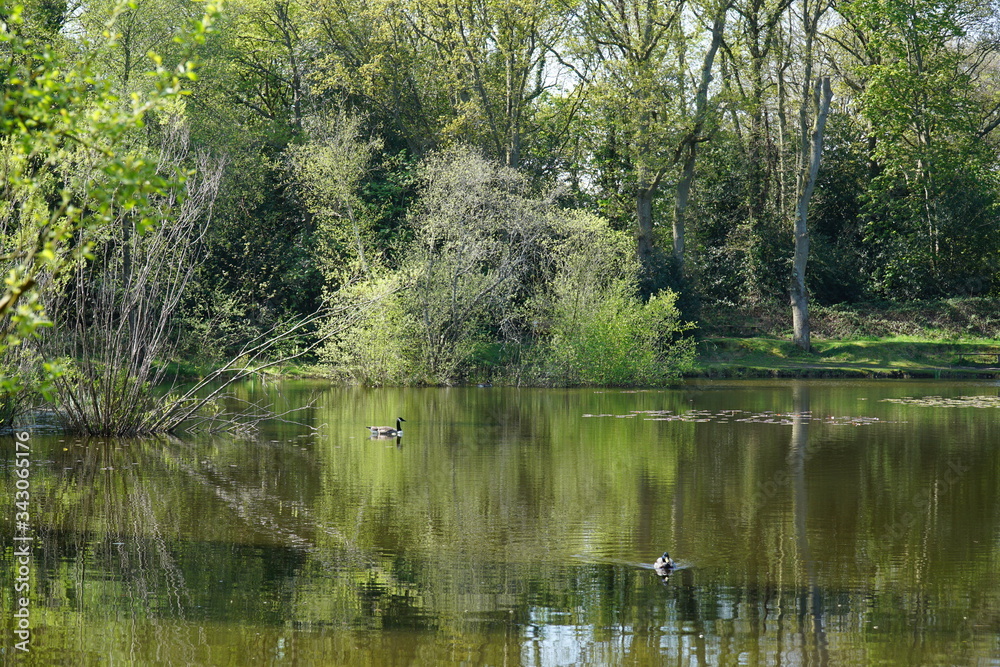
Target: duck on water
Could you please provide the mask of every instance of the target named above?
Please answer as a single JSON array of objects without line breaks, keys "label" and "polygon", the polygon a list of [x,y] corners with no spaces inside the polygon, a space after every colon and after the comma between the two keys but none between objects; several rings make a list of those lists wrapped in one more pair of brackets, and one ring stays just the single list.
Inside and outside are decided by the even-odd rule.
[{"label": "duck on water", "polygon": [[670,575],[676,567],[676,563],[671,558],[667,552],[665,552],[654,562],[653,569],[660,577],[666,577]]},{"label": "duck on water", "polygon": [[397,437],[403,434],[401,422],[407,421],[399,416],[396,421],[396,427],[394,428],[386,426],[370,426],[366,427],[370,430],[372,437]]}]

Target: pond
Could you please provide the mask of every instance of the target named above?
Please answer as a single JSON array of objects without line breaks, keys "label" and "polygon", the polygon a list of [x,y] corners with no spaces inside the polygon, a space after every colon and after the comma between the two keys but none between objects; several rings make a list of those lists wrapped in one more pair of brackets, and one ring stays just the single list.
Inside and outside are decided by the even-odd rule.
[{"label": "pond", "polygon": [[[246,397],[267,395],[282,406],[306,405],[290,422],[272,421],[250,435],[127,440],[74,438],[39,428],[28,431],[30,500],[27,526],[17,526],[15,435],[4,436],[0,612],[6,620],[0,651],[23,664],[334,665],[820,664],[1000,665],[1000,383],[886,381],[701,381],[666,390],[451,388],[348,390],[305,381],[239,388]],[[401,439],[370,439],[366,425],[394,425],[397,415],[407,419]],[[666,550],[680,567],[664,581],[650,566]],[[28,653],[15,649],[17,616],[27,614]],[[17,556],[27,534],[34,536],[25,578]],[[28,592],[14,592],[22,577]]]}]

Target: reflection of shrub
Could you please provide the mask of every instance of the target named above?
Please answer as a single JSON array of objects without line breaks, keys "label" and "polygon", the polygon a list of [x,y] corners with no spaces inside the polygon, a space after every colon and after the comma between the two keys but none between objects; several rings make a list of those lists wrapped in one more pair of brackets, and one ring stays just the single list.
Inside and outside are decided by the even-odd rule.
[{"label": "reflection of shrub", "polygon": [[681,323],[676,305],[677,294],[669,291],[660,292],[644,304],[635,296],[633,288],[622,280],[579,300],[572,294],[560,294],[553,315],[550,361],[554,378],[568,385],[659,385],[677,378],[693,361],[694,348],[692,339],[679,336],[691,326]]}]

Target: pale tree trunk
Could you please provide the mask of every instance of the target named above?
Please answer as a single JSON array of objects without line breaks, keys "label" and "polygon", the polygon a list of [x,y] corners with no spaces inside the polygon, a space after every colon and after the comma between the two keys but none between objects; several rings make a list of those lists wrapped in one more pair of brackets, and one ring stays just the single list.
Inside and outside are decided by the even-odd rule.
[{"label": "pale tree trunk", "polygon": [[652,203],[659,179],[652,183],[639,185],[636,195],[636,211],[637,217],[636,240],[636,256],[643,269],[648,270],[651,266],[654,242],[653,231]]},{"label": "pale tree trunk", "polygon": [[673,224],[673,260],[676,273],[680,277],[684,272],[685,234],[686,210],[688,203],[691,186],[693,182],[696,156],[696,144],[692,142],[684,160],[681,176],[676,188]]},{"label": "pale tree trunk", "polygon": [[712,26],[712,41],[704,57],[699,84],[696,92],[694,122],[692,129],[679,146],[678,158],[683,155],[682,173],[676,187],[673,226],[673,261],[678,277],[683,276],[684,264],[686,210],[695,173],[695,166],[698,143],[706,139],[702,136],[708,113],[708,88],[713,79],[712,72],[715,57],[721,45],[728,10],[732,5],[732,0],[728,0],[720,7]]},{"label": "pale tree trunk", "polygon": [[829,77],[820,77],[815,83],[812,99],[815,111],[811,132],[806,130],[808,96],[804,95],[800,116],[802,130],[800,147],[802,162],[798,180],[796,213],[794,225],[794,247],[790,294],[793,318],[793,341],[799,347],[808,351],[810,347],[810,331],[808,315],[808,296],[805,283],[805,279],[809,250],[809,239],[807,223],[809,201],[814,190],[821,160],[825,126],[833,95]]}]

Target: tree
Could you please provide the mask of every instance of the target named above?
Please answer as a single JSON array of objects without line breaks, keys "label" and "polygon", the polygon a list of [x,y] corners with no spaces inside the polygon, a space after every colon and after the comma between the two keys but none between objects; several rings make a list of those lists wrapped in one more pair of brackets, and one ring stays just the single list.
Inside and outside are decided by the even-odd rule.
[{"label": "tree", "polygon": [[538,284],[544,282],[546,262],[549,258],[552,217],[557,214],[552,198],[536,196],[524,174],[483,157],[475,148],[459,147],[430,154],[419,169],[420,197],[410,211],[413,240],[406,245],[397,271],[372,271],[365,281],[330,296],[348,312],[359,312],[359,323],[327,349],[329,357],[342,363],[355,380],[371,384],[386,382],[386,372],[394,381],[448,384],[468,376],[478,349],[498,343],[519,342],[530,328],[529,304]]},{"label": "tree", "polygon": [[381,148],[381,142],[375,139],[361,140],[361,119],[349,117],[342,111],[327,120],[315,119],[309,127],[310,141],[301,145],[290,146],[285,152],[291,179],[298,187],[306,208],[315,220],[315,251],[313,260],[325,277],[327,290],[335,290],[352,280],[366,278],[371,274],[370,262],[373,243],[372,216],[359,196],[359,186],[369,167],[373,154]]},{"label": "tree", "polygon": [[[133,131],[143,127],[146,115],[178,98],[183,92],[183,82],[194,78],[194,65],[186,60],[171,71],[156,54],[151,58],[153,90],[124,102],[111,92],[111,83],[98,71],[97,62],[117,44],[114,34],[75,61],[60,54],[53,44],[28,38],[21,29],[26,23],[19,6],[0,5],[0,129],[3,182],[0,202],[0,225],[8,274],[0,305],[0,347],[15,344],[46,322],[38,296],[43,284],[50,286],[66,271],[88,256],[91,248],[87,240],[78,238],[79,231],[112,225],[118,210],[130,210],[141,234],[162,221],[164,213],[151,199],[178,186],[178,175],[158,175],[156,165],[121,149]],[[202,40],[217,12],[210,4],[202,18],[193,22],[179,39],[190,46]]]},{"label": "tree", "polygon": [[183,166],[186,175],[183,192],[172,190],[150,197],[150,204],[161,209],[159,224],[141,233],[137,217],[126,207],[115,210],[113,224],[80,230],[78,240],[90,248],[91,262],[78,262],[61,297],[54,300],[51,310],[59,335],[49,336],[41,346],[49,358],[59,355],[67,371],[55,380],[56,410],[65,425],[76,432],[98,435],[128,435],[153,431],[153,424],[160,416],[163,401],[151,389],[163,380],[172,345],[176,340],[177,311],[182,297],[203,257],[203,239],[209,224],[224,162],[204,154],[191,157],[186,126],[177,119],[164,132],[164,140],[154,161],[162,173],[178,172]]},{"label": "tree", "polygon": [[[798,114],[799,122],[798,171],[796,181],[796,202],[794,222],[794,247],[790,285],[790,296],[793,318],[793,340],[797,346],[805,350],[810,351],[810,332],[808,314],[808,294],[806,290],[806,271],[809,254],[809,237],[808,220],[809,204],[816,182],[822,157],[825,127],[833,95],[829,77],[820,77],[813,83],[815,43],[818,34],[820,21],[828,5],[826,0],[803,0],[802,6],[803,62],[803,80]],[[810,123],[810,110],[813,118]]]},{"label": "tree", "polygon": [[[816,183],[822,157],[825,128],[833,95],[829,77],[820,77],[816,81],[811,92],[804,83],[800,111],[800,163],[797,181],[797,200],[794,223],[794,250],[792,264],[790,295],[793,318],[793,342],[805,351],[810,351],[810,332],[808,310],[808,293],[806,289],[806,271],[809,254],[809,239],[808,220],[809,204]],[[808,118],[810,102],[813,119],[810,130]]]},{"label": "tree", "polygon": [[561,64],[549,58],[566,32],[568,14],[563,3],[546,0],[453,0],[443,5],[431,1],[418,4],[421,20],[413,26],[440,48],[462,54],[458,71],[464,74],[456,81],[463,112],[472,116],[472,123],[482,126],[482,141],[471,139],[509,167],[520,167],[524,141],[538,129],[533,117],[533,106],[546,90],[553,87]]},{"label": "tree", "polygon": [[[736,18],[722,48],[721,83],[728,110],[728,140],[740,158],[731,186],[735,186],[740,194],[739,211],[730,227],[722,253],[732,257],[725,270],[738,272],[737,289],[742,300],[757,303],[770,301],[786,288],[781,278],[786,257],[784,225],[787,219],[788,133],[786,87],[783,83],[785,72],[793,65],[792,54],[787,47],[792,0],[738,0],[734,5]],[[726,159],[726,168],[732,169],[732,159]]]},{"label": "tree", "polygon": [[308,67],[304,33],[307,29],[305,10],[297,0],[241,0],[228,6],[220,46],[223,52],[214,67],[225,72],[226,94],[229,101],[257,116],[258,121],[288,127],[294,132],[301,130],[303,118],[307,112],[308,84]]},{"label": "tree", "polygon": [[510,167],[501,166],[466,148],[454,149],[431,156],[422,167],[423,194],[413,213],[416,238],[409,250],[406,267],[413,279],[412,299],[420,329],[420,343],[428,377],[437,382],[449,381],[468,359],[484,334],[516,331],[524,314],[512,305],[530,295],[530,285],[545,250],[552,202],[534,199],[527,177]]},{"label": "tree", "polygon": [[[569,27],[572,7],[552,0],[468,0],[391,2],[384,0],[359,5],[341,0],[325,0],[315,13],[321,52],[315,73],[319,91],[337,93],[366,114],[388,121],[405,139],[411,151],[418,156],[456,141],[473,146],[513,167],[521,166],[525,146],[548,129],[537,108],[553,89],[573,87],[564,80],[572,68],[566,65],[557,50]],[[573,115],[577,105],[550,105],[547,113],[562,118]]]},{"label": "tree", "polygon": [[[705,2],[614,1],[583,2],[582,28],[588,38],[579,57],[595,72],[591,78],[591,106],[603,109],[598,134],[605,145],[594,150],[598,168],[603,171],[618,169],[623,172],[618,178],[604,173],[599,178],[604,186],[619,181],[631,192],[637,256],[643,268],[642,290],[648,297],[670,272],[676,281],[683,277],[685,256],[685,223],[699,147],[713,135],[718,98],[712,87],[716,57],[722,47],[728,15],[734,0],[709,0]],[[656,201],[662,184],[673,181],[673,201],[669,215],[672,220],[672,252],[668,255],[656,248]]]},{"label": "tree", "polygon": [[717,53],[723,41],[727,15],[735,0],[724,0],[714,7],[710,31],[711,37],[709,45],[704,54],[699,77],[696,81],[693,104],[688,112],[690,116],[688,131],[683,136],[678,144],[675,161],[680,163],[681,170],[675,190],[675,199],[673,215],[673,259],[675,270],[679,276],[683,276],[684,268],[685,240],[685,221],[690,192],[694,179],[697,154],[699,144],[708,140],[710,115],[714,108],[709,99],[709,87],[713,79],[712,71]]},{"label": "tree", "polygon": [[268,330],[287,317],[314,313],[322,299],[323,277],[315,262],[313,218],[292,191],[284,155],[287,148],[306,141],[305,129],[297,126],[311,116],[326,113],[313,96],[309,78],[315,53],[312,44],[312,15],[300,2],[229,2],[217,28],[199,49],[199,79],[192,84],[185,111],[193,145],[227,159],[212,220],[205,241],[205,259],[185,296],[183,310],[186,353],[222,361],[242,348],[244,341]]},{"label": "tree", "polygon": [[674,51],[682,44],[681,35],[684,1],[662,2],[658,0],[586,0],[583,4],[583,26],[591,52],[583,55],[597,60],[601,68],[595,79],[596,92],[621,123],[620,136],[627,147],[635,212],[635,238],[636,256],[647,275],[655,271],[653,201],[661,182],[673,164],[670,148],[677,145],[675,103],[681,89],[684,74],[679,72]]},{"label": "tree", "polygon": [[873,260],[870,270],[874,291],[881,296],[933,296],[951,293],[974,280],[988,291],[996,271],[981,261],[997,247],[995,154],[984,141],[1000,123],[997,106],[984,103],[983,94],[996,48],[987,27],[990,8],[982,3],[959,0],[861,0],[838,7],[845,21],[840,40],[849,74],[869,137],[871,184],[867,194],[866,236]]},{"label": "tree", "polygon": [[391,0],[357,3],[350,0],[322,0],[313,6],[313,25],[319,49],[312,78],[317,94],[343,102],[352,111],[366,114],[386,134],[401,137],[409,152],[419,158],[441,144],[444,136],[455,132],[463,124],[459,119],[460,93],[453,80],[460,75],[461,53],[442,50],[412,24],[423,19],[418,13],[419,5]]},{"label": "tree", "polygon": [[[69,12],[66,20],[67,32],[83,38],[75,40],[74,47],[86,51],[92,48],[96,51],[93,55],[95,71],[113,79],[108,90],[124,100],[133,92],[148,93],[152,82],[145,74],[148,67],[147,54],[156,53],[167,68],[173,68],[189,56],[192,45],[186,44],[182,36],[186,26],[192,21],[197,20],[202,12],[196,3],[186,0],[135,0],[126,3],[115,0],[95,0],[87,3],[86,10]],[[100,37],[109,26],[113,26],[114,41],[106,44]]]}]

